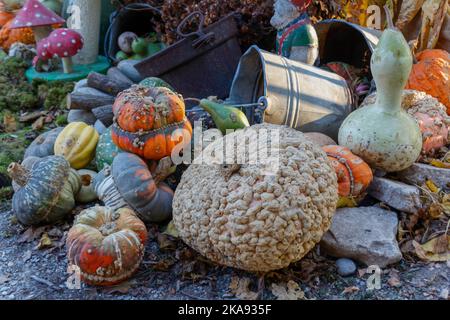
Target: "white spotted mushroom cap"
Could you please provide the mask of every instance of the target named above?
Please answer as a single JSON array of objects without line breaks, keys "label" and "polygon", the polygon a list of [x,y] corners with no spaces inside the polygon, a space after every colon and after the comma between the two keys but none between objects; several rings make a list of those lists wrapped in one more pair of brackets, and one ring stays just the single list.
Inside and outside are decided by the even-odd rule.
[{"label": "white spotted mushroom cap", "polygon": [[217,263],[245,270],[265,272],[286,267],[306,255],[321,239],[330,226],[332,217],[336,209],[338,198],[337,177],[324,152],[300,132],[284,126],[261,124],[230,134],[208,146],[200,155],[207,159],[221,150],[233,150],[226,147],[246,140],[247,148],[256,142],[252,139],[246,139],[245,135],[248,130],[274,129],[280,132],[279,157],[279,169],[271,175],[262,174],[261,165],[255,164],[233,165],[226,167],[215,164],[194,164],[200,157],[186,170],[176,190],[173,205],[173,220],[181,238],[190,246],[209,259]]},{"label": "white spotted mushroom cap", "polygon": [[46,61],[52,58],[52,54],[48,51],[50,44],[49,46],[48,38],[45,38],[43,39],[37,43],[36,47],[37,51],[37,55],[41,61]]},{"label": "white spotted mushroom cap", "polygon": [[17,14],[10,28],[12,29],[43,26],[58,25],[65,23],[65,20],[56,14],[41,3],[37,0],[28,0]]},{"label": "white spotted mushroom cap", "polygon": [[71,29],[65,28],[61,28],[53,31],[48,37],[49,47],[48,51],[54,56],[62,58],[66,58],[71,57],[77,54],[83,47],[84,42],[82,36],[76,31]]}]

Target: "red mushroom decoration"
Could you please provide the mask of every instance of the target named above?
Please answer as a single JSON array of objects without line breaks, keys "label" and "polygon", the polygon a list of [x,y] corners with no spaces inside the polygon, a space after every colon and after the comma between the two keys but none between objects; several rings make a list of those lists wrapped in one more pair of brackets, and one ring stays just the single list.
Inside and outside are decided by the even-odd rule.
[{"label": "red mushroom decoration", "polygon": [[43,39],[37,43],[36,48],[37,54],[34,58],[33,61],[33,68],[34,66],[36,70],[38,70],[40,65],[43,63],[47,62],[49,60],[53,57],[51,53],[48,50],[49,47],[48,38],[45,38]]},{"label": "red mushroom decoration", "polygon": [[20,11],[19,11],[11,25],[10,29],[29,28],[33,30],[36,42],[37,43],[44,38],[48,36],[52,29],[51,25],[60,25],[66,22],[60,17],[50,10],[37,0],[28,0],[24,5]]},{"label": "red mushroom decoration", "polygon": [[[64,73],[72,73],[73,69],[72,56],[76,55],[82,49],[84,42],[82,36],[77,32],[71,29],[65,28],[61,28],[53,31],[46,40],[49,48],[42,48],[47,49],[48,53],[55,57],[61,57],[63,65]],[[41,52],[41,54],[46,54],[45,52]],[[45,44],[42,45],[45,47]]]}]

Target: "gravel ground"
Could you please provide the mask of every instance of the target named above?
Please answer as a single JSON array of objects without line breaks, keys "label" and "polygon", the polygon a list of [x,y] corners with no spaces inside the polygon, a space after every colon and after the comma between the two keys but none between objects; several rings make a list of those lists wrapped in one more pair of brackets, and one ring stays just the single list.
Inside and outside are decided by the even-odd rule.
[{"label": "gravel ground", "polygon": [[[275,299],[271,289],[273,284],[282,284],[292,280],[300,284],[306,299],[447,299],[450,286],[450,263],[429,263],[404,261],[381,272],[381,289],[367,290],[366,280],[371,276],[360,265],[356,275],[344,278],[337,274],[334,259],[319,256],[319,247],[301,261],[286,269],[266,274],[264,278],[257,275],[229,268],[220,267],[210,263],[187,247],[180,241],[160,234],[156,226],[148,226],[152,237],[147,245],[145,257],[137,274],[130,280],[120,285],[107,288],[99,288],[83,285],[77,289],[68,289],[66,284],[70,275],[67,271],[68,267],[64,242],[67,231],[71,226],[71,221],[52,227],[44,227],[36,229],[27,229],[18,224],[7,203],[0,204],[0,299],[8,300],[15,299],[82,299],[93,300],[97,299],[144,300],[171,299],[177,300],[192,299],[198,300],[209,299],[234,299],[258,292],[261,299]],[[248,279],[249,286],[235,290],[230,285],[236,279]],[[41,238],[44,233],[48,234],[53,243],[49,247],[42,247]]]}]

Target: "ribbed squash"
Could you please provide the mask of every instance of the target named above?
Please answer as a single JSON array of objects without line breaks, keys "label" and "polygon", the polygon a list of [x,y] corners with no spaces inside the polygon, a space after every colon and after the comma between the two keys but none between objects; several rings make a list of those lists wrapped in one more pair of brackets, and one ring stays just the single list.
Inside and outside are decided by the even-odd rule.
[{"label": "ribbed squash", "polygon": [[34,225],[54,223],[62,219],[68,215],[75,206],[75,201],[74,197],[78,192],[81,186],[81,181],[79,176],[76,171],[70,168],[69,164],[63,157],[57,156],[49,156],[42,159],[33,165],[30,170],[17,163],[13,163],[9,166],[8,171],[12,179],[19,187],[18,191],[14,194],[12,202],[12,207],[15,214],[20,222],[25,225]]},{"label": "ribbed squash", "polygon": [[420,52],[416,57],[418,62],[414,64],[406,88],[424,92],[434,97],[447,107],[447,114],[450,114],[450,55],[446,50],[431,49]]},{"label": "ribbed squash", "polygon": [[55,142],[54,151],[55,155],[61,155],[68,161],[73,168],[78,169],[85,168],[93,159],[95,155],[95,151],[99,138],[98,134],[94,127],[88,125],[83,122],[73,122],[66,126],[62,132],[58,136]]},{"label": "ribbed squash", "polygon": [[[192,127],[185,115],[185,105],[181,97],[167,88],[161,87],[147,87],[135,85],[129,89],[122,92],[115,101],[113,108],[115,119],[112,129],[112,138],[115,144],[120,148],[150,160],[159,160],[170,155],[177,144],[183,142],[182,138],[174,140],[171,135],[178,129],[185,129],[191,136],[192,132]],[[190,141],[184,141],[185,144]]]},{"label": "ribbed squash", "polygon": [[347,148],[335,145],[330,145],[322,147],[322,148],[326,153],[336,173],[338,180],[339,197],[351,197],[356,198],[362,195],[369,186],[373,179],[373,174],[371,168],[362,159],[355,155]]},{"label": "ribbed squash", "polygon": [[8,50],[14,43],[19,42],[26,44],[35,44],[35,39],[33,31],[29,28],[11,29],[10,28],[13,20],[10,20],[1,28],[0,33],[0,47],[6,50]]},{"label": "ribbed squash", "polygon": [[144,254],[144,246],[148,236],[145,225],[135,214],[131,209],[126,208],[115,210],[105,207],[96,206],[82,211],[77,217],[68,234],[66,241],[69,263],[80,268],[82,280],[89,284],[103,286],[116,284],[129,278],[138,269]]}]

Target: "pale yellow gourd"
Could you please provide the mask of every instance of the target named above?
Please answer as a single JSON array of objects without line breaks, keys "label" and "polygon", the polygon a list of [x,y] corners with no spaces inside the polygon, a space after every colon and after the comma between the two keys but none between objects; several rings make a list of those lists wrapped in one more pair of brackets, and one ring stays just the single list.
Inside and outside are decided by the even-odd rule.
[{"label": "pale yellow gourd", "polygon": [[72,168],[77,169],[85,168],[94,158],[97,144],[99,139],[99,135],[93,126],[90,126],[83,122],[73,122],[66,126],[62,132],[58,136],[55,142],[54,151],[55,155],[61,155],[69,162]]}]

